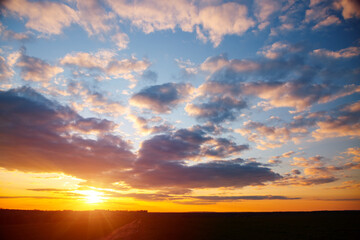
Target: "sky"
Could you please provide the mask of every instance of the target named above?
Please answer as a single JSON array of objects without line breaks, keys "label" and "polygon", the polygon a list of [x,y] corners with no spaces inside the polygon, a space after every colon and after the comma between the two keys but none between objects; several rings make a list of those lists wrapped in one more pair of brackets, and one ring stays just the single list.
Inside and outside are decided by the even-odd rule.
[{"label": "sky", "polygon": [[233,212],[244,211],[299,211],[360,209],[360,80],[360,3],[356,0],[245,0],[231,1],[209,0],[73,0],[55,1],[1,0],[0,43],[0,204],[1,208],[60,210],[66,209],[77,210],[105,209],[118,210],[146,210],[156,212],[201,211]]}]

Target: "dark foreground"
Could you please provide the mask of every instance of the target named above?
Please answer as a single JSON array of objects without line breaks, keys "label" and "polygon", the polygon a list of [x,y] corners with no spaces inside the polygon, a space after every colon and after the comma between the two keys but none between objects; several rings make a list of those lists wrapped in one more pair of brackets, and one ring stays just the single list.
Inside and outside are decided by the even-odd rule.
[{"label": "dark foreground", "polygon": [[88,240],[93,239],[101,240],[132,239],[136,240],[151,239],[162,240],[217,239],[221,240],[236,239],[359,239],[360,233],[360,211],[316,212],[260,213],[156,213],[109,211],[91,211],[87,212],[63,211],[37,211],[5,210],[1,209],[0,214],[0,239],[32,239],[36,240],[63,239],[69,240],[74,239]]}]

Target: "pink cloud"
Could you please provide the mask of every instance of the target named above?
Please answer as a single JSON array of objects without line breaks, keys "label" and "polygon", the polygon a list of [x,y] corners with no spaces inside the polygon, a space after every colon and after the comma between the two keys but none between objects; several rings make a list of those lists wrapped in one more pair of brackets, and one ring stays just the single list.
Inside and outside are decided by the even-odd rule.
[{"label": "pink cloud", "polygon": [[27,23],[24,25],[27,27],[46,34],[60,34],[63,28],[69,26],[73,23],[78,21],[78,16],[75,10],[71,8],[67,5],[61,3],[49,2],[32,2],[25,0],[11,0],[3,2],[4,5],[9,11],[19,15],[20,17],[24,17],[28,19]]}]

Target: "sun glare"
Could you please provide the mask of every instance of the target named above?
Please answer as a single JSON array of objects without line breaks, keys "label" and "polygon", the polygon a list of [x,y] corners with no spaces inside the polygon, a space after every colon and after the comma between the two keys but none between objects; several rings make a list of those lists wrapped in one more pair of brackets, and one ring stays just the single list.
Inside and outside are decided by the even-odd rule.
[{"label": "sun glare", "polygon": [[85,197],[86,203],[93,204],[99,203],[103,202],[105,198],[104,199],[103,193],[93,190],[86,190],[81,192]]}]

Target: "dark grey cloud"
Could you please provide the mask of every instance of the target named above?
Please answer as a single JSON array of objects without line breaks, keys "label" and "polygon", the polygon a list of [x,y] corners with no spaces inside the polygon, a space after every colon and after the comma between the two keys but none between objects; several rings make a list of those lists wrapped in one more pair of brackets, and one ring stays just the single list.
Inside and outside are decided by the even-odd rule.
[{"label": "dark grey cloud", "polygon": [[0,196],[0,199],[63,199],[67,200],[70,198],[62,197],[58,197],[42,196]]},{"label": "dark grey cloud", "polygon": [[213,122],[214,123],[220,123],[226,120],[235,120],[241,110],[247,107],[246,102],[242,99],[240,99],[228,96],[218,96],[216,95],[210,98],[209,98],[207,102],[203,103],[195,104],[189,104],[185,107],[188,114],[195,117],[200,120]]},{"label": "dark grey cloud", "polygon": [[139,200],[152,201],[174,201],[183,204],[213,204],[219,202],[239,201],[256,200],[295,200],[302,199],[299,197],[291,197],[275,195],[245,195],[241,196],[237,195],[215,196],[209,195],[204,195],[199,196],[193,195],[185,195],[181,194],[181,195],[162,193],[163,192],[151,193],[153,194],[145,193],[113,194],[110,196],[117,197],[131,197]]},{"label": "dark grey cloud", "polygon": [[137,163],[141,165],[144,164],[148,165],[159,164],[165,162],[189,160],[201,157],[208,157],[225,158],[235,154],[239,154],[243,151],[249,149],[249,145],[245,144],[240,145],[225,138],[215,138],[208,136],[206,132],[198,128],[192,128],[188,129],[180,129],[172,133],[157,135],[143,142],[139,151]]},{"label": "dark grey cloud", "polygon": [[130,103],[135,106],[142,108],[146,108],[158,113],[165,113],[170,112],[172,108],[174,108],[177,104],[181,103],[184,99],[190,92],[192,90],[192,86],[190,84],[178,83],[167,83],[160,85],[156,85],[146,88],[142,89],[140,92],[133,95],[130,100]]},{"label": "dark grey cloud", "polygon": [[138,164],[154,164],[166,161],[178,161],[193,158],[199,156],[201,152],[201,144],[211,139],[210,137],[206,137],[204,132],[200,131],[194,131],[186,129],[181,129],[172,134],[167,134],[157,135],[143,142],[140,150],[139,151],[139,158],[137,161]]},{"label": "dark grey cloud", "polygon": [[141,76],[142,78],[143,79],[147,81],[154,82],[156,82],[158,78],[158,74],[155,72],[148,69],[149,70],[144,71]]},{"label": "dark grey cloud", "polygon": [[138,171],[125,181],[134,187],[149,188],[167,187],[188,188],[205,188],[228,187],[242,187],[250,185],[263,185],[265,182],[277,180],[281,178],[280,174],[275,173],[270,169],[261,165],[260,163],[252,162],[246,162],[242,159],[226,160],[221,160],[191,165],[187,165],[182,162],[164,162],[146,170],[142,169],[138,169]]},{"label": "dark grey cloud", "polygon": [[65,189],[51,188],[34,188],[30,189],[25,189],[31,191],[46,192],[56,192],[69,191],[69,189]]},{"label": "dark grey cloud", "polygon": [[216,158],[226,157],[232,154],[236,153],[240,153],[245,150],[249,150],[249,145],[246,144],[242,145],[238,145],[234,142],[230,141],[229,139],[223,138],[218,138],[213,140],[213,145],[211,145],[207,148],[205,149],[204,154],[204,155],[212,157],[218,157]]},{"label": "dark grey cloud", "polygon": [[[54,102],[47,99],[30,88],[24,87],[0,93],[0,137],[1,141],[0,148],[0,166],[9,169],[17,169],[23,171],[62,172],[84,178],[88,178],[100,174],[104,171],[110,170],[116,168],[129,167],[135,158],[134,154],[130,150],[130,145],[119,137],[107,133],[113,129],[114,125],[111,121],[92,118],[83,118],[71,109]],[[96,139],[85,138],[81,135],[87,132],[97,132],[99,133]]]},{"label": "dark grey cloud", "polygon": [[247,200],[293,200],[302,199],[298,197],[290,197],[274,195],[255,195],[253,196],[195,196],[192,198],[203,200],[220,202],[218,201],[228,201]]}]

